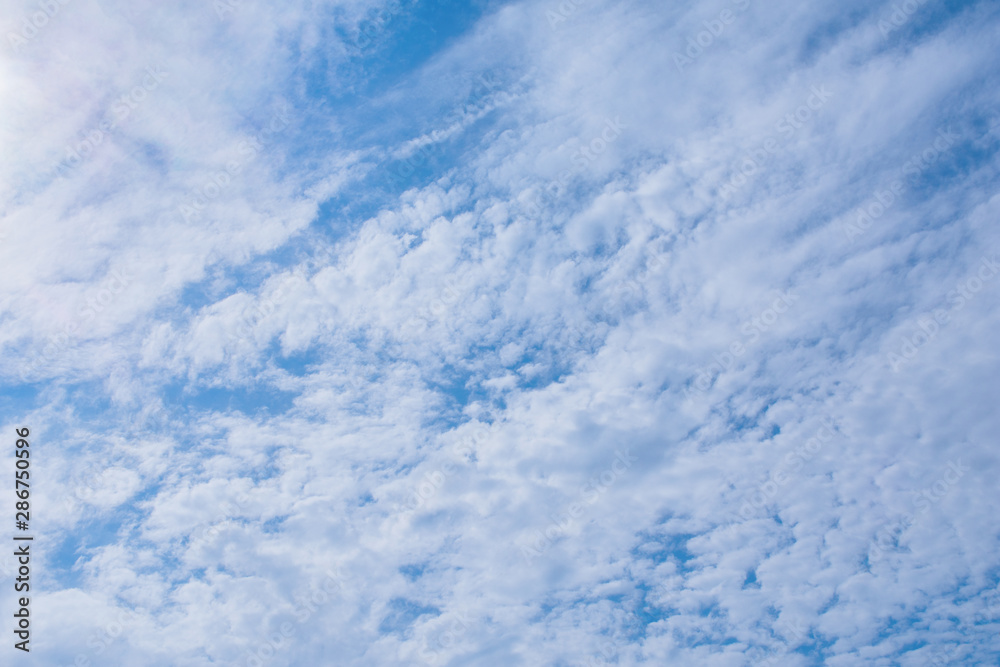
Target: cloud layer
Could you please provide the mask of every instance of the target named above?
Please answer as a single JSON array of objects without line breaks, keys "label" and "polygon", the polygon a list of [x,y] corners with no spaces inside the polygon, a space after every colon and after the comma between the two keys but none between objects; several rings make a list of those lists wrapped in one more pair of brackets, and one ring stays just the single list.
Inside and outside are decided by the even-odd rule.
[{"label": "cloud layer", "polygon": [[[997,459],[1000,300],[998,10],[991,2],[690,2],[262,3],[249,0],[162,5],[60,0],[11,6],[0,65],[0,234],[4,432],[31,427],[37,553],[32,660],[41,665],[916,665],[993,663],[1000,655]],[[4,609],[13,604],[11,559],[0,563]]]}]

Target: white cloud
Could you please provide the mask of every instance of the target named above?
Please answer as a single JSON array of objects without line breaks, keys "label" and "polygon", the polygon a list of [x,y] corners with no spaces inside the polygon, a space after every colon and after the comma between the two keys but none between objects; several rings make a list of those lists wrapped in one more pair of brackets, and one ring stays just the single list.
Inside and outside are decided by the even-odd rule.
[{"label": "white cloud", "polygon": [[[995,622],[978,624],[996,590],[994,470],[997,285],[985,285],[895,373],[885,360],[904,337],[997,247],[995,62],[987,45],[998,17],[984,2],[960,10],[928,5],[885,41],[877,28],[885,6],[752,3],[681,73],[672,55],[728,5],[512,3],[493,8],[409,73],[365,78],[385,64],[350,41],[370,7],[357,3],[273,7],[243,1],[220,19],[211,5],[103,7],[74,1],[19,52],[0,59],[4,104],[1,243],[5,386],[38,436],[38,531],[53,548],[37,565],[55,579],[37,603],[39,664],[69,664],[77,655],[124,664],[321,664],[335,654],[343,664],[767,664],[921,664],[943,650],[970,664],[996,656]],[[945,127],[958,137],[863,235],[848,239],[843,230]],[[52,167],[148,74],[147,65],[168,73],[84,161],[52,180]],[[441,159],[397,194],[391,169],[432,146]],[[907,522],[900,521],[959,459],[970,469]],[[417,6],[391,15],[415,18],[409,39],[432,39]],[[358,112],[347,99],[387,112],[354,133]],[[746,181],[722,195],[749,156],[755,161]],[[279,112],[291,117],[271,138],[260,135]],[[387,45],[406,29],[390,20],[382,27]],[[133,612],[113,639],[107,630],[125,608]],[[488,72],[498,89],[475,91],[477,76]],[[781,293],[795,295],[785,312],[773,306]]]}]

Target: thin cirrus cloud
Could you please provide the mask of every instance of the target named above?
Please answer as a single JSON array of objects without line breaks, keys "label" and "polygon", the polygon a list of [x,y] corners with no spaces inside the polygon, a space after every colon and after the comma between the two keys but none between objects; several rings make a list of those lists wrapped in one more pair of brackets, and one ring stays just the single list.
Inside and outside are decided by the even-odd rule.
[{"label": "thin cirrus cloud", "polygon": [[[397,2],[112,4],[72,0],[24,32],[41,5],[21,2],[3,19],[0,243],[4,428],[29,425],[35,435],[37,562],[33,659],[40,664],[246,665],[985,664],[999,656],[994,474],[997,429],[998,219],[997,10],[990,2],[816,3]],[[0,560],[4,604],[12,603],[13,562]]]}]

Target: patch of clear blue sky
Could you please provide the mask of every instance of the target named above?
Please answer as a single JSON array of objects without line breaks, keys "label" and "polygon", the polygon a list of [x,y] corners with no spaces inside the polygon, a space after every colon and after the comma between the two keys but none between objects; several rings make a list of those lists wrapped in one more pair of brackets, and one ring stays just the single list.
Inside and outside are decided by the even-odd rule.
[{"label": "patch of clear blue sky", "polygon": [[811,66],[815,64],[816,59],[826,53],[842,37],[844,32],[858,27],[871,20],[875,17],[879,6],[856,8],[852,11],[842,9],[833,13],[829,20],[809,33],[802,42],[799,54],[799,60],[803,66]]},{"label": "patch of clear blue sky", "polygon": [[439,616],[442,612],[436,607],[422,605],[414,601],[403,598],[393,598],[388,605],[389,611],[380,624],[379,633],[386,634],[397,632],[402,633],[414,623],[419,617],[429,614],[433,616]]},{"label": "patch of clear blue sky", "polygon": [[427,386],[435,391],[443,397],[444,401],[423,426],[434,428],[441,432],[446,432],[468,421],[461,410],[473,400],[484,401],[489,401],[489,396],[474,380],[476,375],[471,371],[447,365],[426,379]]},{"label": "patch of clear blue sky", "polygon": [[[46,549],[47,563],[40,577],[39,585],[50,590],[57,588],[79,588],[83,583],[82,569],[73,567],[80,558],[87,529],[93,526],[81,523],[79,528],[74,533],[65,535],[60,541],[54,544],[50,541]],[[113,526],[105,526],[105,532],[110,535],[117,535],[117,523]]]},{"label": "patch of clear blue sky", "polygon": [[637,639],[646,637],[648,627],[670,617],[672,611],[657,604],[654,599],[658,597],[657,592],[654,588],[643,582],[636,582],[637,597],[634,603],[634,612],[635,626],[629,631],[629,639],[633,641]]},{"label": "patch of clear blue sky", "polygon": [[[972,10],[980,11],[985,10],[991,13],[994,18],[1000,13],[1000,5],[993,0],[926,0],[926,2],[910,15],[908,20],[897,30],[889,32],[889,41],[896,41],[914,44],[952,24],[961,13]],[[893,3],[886,3],[879,16],[880,19],[888,19],[894,12]]]},{"label": "patch of clear blue sky", "polygon": [[49,558],[47,575],[58,581],[60,586],[69,587],[78,587],[81,582],[81,569],[76,567],[79,560],[87,561],[89,555],[93,555],[98,548],[120,542],[122,526],[132,519],[137,518],[137,511],[129,510],[101,516],[90,508],[84,514],[90,514],[91,518],[83,518],[76,525],[76,530],[64,536],[58,546],[45,549]]},{"label": "patch of clear blue sky", "polygon": [[[642,544],[630,550],[630,555],[637,560],[647,559],[656,565],[671,562],[676,563],[683,572],[686,568],[686,564],[696,557],[687,548],[687,543],[698,535],[691,533],[686,533],[655,535],[644,531],[638,536]],[[668,521],[670,517],[665,517],[663,522]]]},{"label": "patch of clear blue sky", "polygon": [[[374,214],[405,189],[425,183],[457,163],[461,154],[477,141],[461,136],[423,151],[411,170],[388,156],[385,152],[436,127],[450,110],[482,98],[490,91],[476,78],[479,72],[471,73],[464,86],[438,90],[426,89],[427,81],[417,81],[417,74],[434,56],[465,34],[484,14],[500,5],[495,2],[465,2],[451,0],[439,2],[399,3],[400,9],[380,23],[375,13],[364,26],[375,26],[376,37],[362,49],[355,47],[346,59],[336,53],[313,52],[296,73],[286,93],[293,102],[293,125],[281,136],[289,170],[320,162],[333,151],[360,150],[377,163],[370,174],[321,207],[320,221],[337,239],[348,231],[344,229]],[[351,44],[356,37],[337,27],[334,16],[330,25],[321,28],[321,32]]]},{"label": "patch of clear blue sky", "polygon": [[292,408],[296,393],[276,390],[272,388],[265,389],[253,387],[193,387],[185,382],[176,381],[165,386],[162,391],[162,396],[167,409],[172,411],[178,416],[192,415],[206,412],[239,412],[249,417],[280,414]]},{"label": "patch of clear blue sky", "polygon": [[296,377],[305,377],[319,368],[324,363],[325,358],[318,346],[285,355],[281,355],[279,345],[275,342],[269,351],[270,358],[277,367]]},{"label": "patch of clear blue sky", "polygon": [[[283,153],[287,171],[317,164],[332,150],[366,150],[373,147],[385,154],[400,144],[437,127],[441,115],[439,91],[418,91],[408,79],[439,52],[464,34],[485,13],[500,3],[448,2],[400,3],[393,9],[372,16],[365,24],[372,41],[347,60],[335,63],[330,55],[319,51],[298,73],[305,84],[300,92],[288,91],[295,104],[289,113],[293,125],[275,136],[275,149]],[[465,132],[400,161],[383,156],[382,161],[370,174],[321,205],[318,216],[308,233],[297,235],[288,243],[260,259],[274,267],[297,263],[307,256],[318,231],[325,241],[338,242],[407,188],[424,185],[461,161],[461,155],[477,146],[480,129],[474,125]],[[292,396],[278,396],[249,389],[200,389],[181,393],[181,384],[167,389],[165,400],[178,407],[182,400],[197,409],[280,412],[291,407]],[[461,421],[460,410],[471,397],[467,375],[457,382],[455,377],[432,383],[454,402],[438,426],[455,426]],[[184,291],[182,304],[195,309],[217,301],[219,276],[214,275]],[[471,76],[466,89],[452,94],[447,103],[452,107],[477,104],[493,90],[494,79],[487,82]],[[232,289],[254,290],[266,276],[257,268],[228,268],[225,283]],[[311,350],[278,363],[297,375],[323,357],[317,351]],[[262,111],[249,127],[264,126],[273,110]],[[406,95],[387,95],[391,90],[410,86]],[[335,21],[321,28],[321,32],[337,31]],[[336,135],[329,130],[333,118],[338,129]],[[353,36],[339,34],[350,42]]]},{"label": "patch of clear blue sky", "polygon": [[[447,1],[399,2],[380,12],[372,12],[362,26],[373,36],[363,49],[356,46],[356,36],[339,29],[336,14],[330,14],[319,32],[345,40],[354,50],[345,61],[324,50],[315,51],[293,75],[283,93],[292,103],[289,126],[276,133],[268,150],[281,155],[280,160],[271,155],[279,174],[311,169],[320,170],[323,160],[335,151],[375,149],[377,166],[368,174],[319,206],[319,214],[307,233],[296,235],[286,244],[254,262],[251,268],[225,267],[233,289],[253,289],[264,279],[261,262],[290,266],[309,254],[318,233],[323,240],[336,242],[348,236],[363,221],[391,203],[401,191],[426,184],[461,162],[461,156],[478,145],[481,129],[474,126],[447,141],[435,144],[407,159],[392,159],[386,152],[436,127],[442,116],[460,106],[478,103],[491,92],[492,78],[487,84],[471,74],[464,91],[421,91],[411,79],[430,59],[465,34],[483,15],[502,4],[491,0],[476,2]],[[195,309],[212,303],[221,296],[212,288],[219,277],[214,275],[185,289],[180,303]],[[252,113],[247,123],[247,134],[259,134],[276,112],[268,106]],[[438,107],[443,93],[448,98],[446,111]],[[406,94],[391,96],[389,92],[407,87]]]},{"label": "patch of clear blue sky", "polygon": [[412,564],[404,565],[399,568],[400,573],[404,575],[409,581],[414,582],[422,576],[427,569],[429,563],[421,563],[419,564]]},{"label": "patch of clear blue sky", "polygon": [[[347,149],[390,143],[413,136],[425,130],[439,112],[435,106],[442,97],[454,95],[455,91],[426,91],[415,85],[414,76],[433,56],[453,43],[472,27],[488,8],[486,4],[450,0],[441,2],[404,3],[403,10],[382,27],[386,38],[367,50],[344,57],[322,50],[308,54],[310,58],[293,75],[285,94],[292,102],[293,125],[280,139],[291,142],[290,157],[301,162],[334,149]],[[350,41],[351,37],[332,24],[320,28],[322,32]],[[388,95],[404,89],[406,94]]]},{"label": "patch of clear blue sky", "polygon": [[[28,413],[37,402],[40,388],[44,384],[40,383],[21,383],[14,385],[4,386],[0,385],[0,414],[7,415],[23,415]],[[16,424],[15,428],[27,427],[31,430],[32,424]]]},{"label": "patch of clear blue sky", "polygon": [[[116,508],[102,511],[88,505],[85,500],[75,498],[75,489],[70,496],[82,507],[84,516],[76,525],[76,530],[63,536],[62,540],[46,549],[48,559],[45,575],[67,588],[80,586],[82,582],[82,569],[75,566],[83,559],[84,563],[102,546],[118,543],[128,525],[137,525],[141,519],[148,515],[147,511],[140,508],[141,504],[156,497],[160,489],[160,483],[152,483]],[[60,513],[63,506],[56,504],[53,508]],[[100,489],[91,489],[92,494]],[[115,465],[110,460],[108,466]]]}]

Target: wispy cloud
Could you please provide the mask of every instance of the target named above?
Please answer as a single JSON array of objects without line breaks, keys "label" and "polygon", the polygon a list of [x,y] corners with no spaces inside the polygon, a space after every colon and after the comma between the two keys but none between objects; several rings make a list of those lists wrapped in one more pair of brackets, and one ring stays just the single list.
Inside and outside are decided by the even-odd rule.
[{"label": "wispy cloud", "polygon": [[[250,665],[541,664],[992,664],[997,656],[995,515],[998,290],[993,287],[1000,216],[995,3],[604,2],[389,2],[140,4],[29,1],[15,3],[0,24],[7,45],[0,59],[0,319],[0,397],[8,422],[32,427],[39,553],[32,607],[36,664]],[[15,567],[0,557],[0,573],[8,583]]]}]

